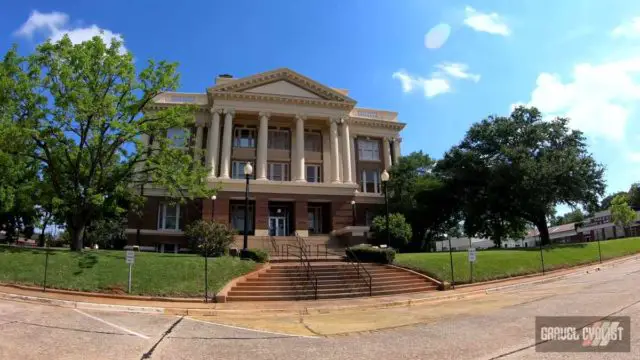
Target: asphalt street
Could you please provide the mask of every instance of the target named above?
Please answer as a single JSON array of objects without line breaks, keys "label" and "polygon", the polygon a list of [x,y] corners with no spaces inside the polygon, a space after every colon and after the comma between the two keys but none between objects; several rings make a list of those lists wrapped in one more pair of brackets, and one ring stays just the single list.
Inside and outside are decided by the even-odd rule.
[{"label": "asphalt street", "polygon": [[[412,308],[370,310],[357,316],[346,314],[309,320],[308,327],[313,334],[315,329],[342,327],[347,329],[364,316],[384,318],[416,315],[416,324],[372,331],[344,332],[340,335],[318,336],[298,336],[265,327],[265,331],[246,329],[229,323],[228,319],[212,317],[204,318],[83,310],[12,301],[0,301],[0,359],[271,359],[429,359],[640,359],[640,261],[632,261],[594,273],[526,287],[500,290],[483,296]],[[570,316],[574,315],[595,316],[631,316],[631,353],[536,353],[534,345],[534,316]]]}]

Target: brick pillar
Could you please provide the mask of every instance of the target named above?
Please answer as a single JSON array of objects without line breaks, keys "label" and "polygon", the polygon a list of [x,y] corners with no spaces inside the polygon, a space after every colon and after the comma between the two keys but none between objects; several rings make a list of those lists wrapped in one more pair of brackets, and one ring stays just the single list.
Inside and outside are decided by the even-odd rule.
[{"label": "brick pillar", "polygon": [[332,230],[338,230],[343,228],[352,224],[352,211],[350,202],[351,198],[346,198],[343,200],[336,200],[331,203]]},{"label": "brick pillar", "polygon": [[[214,205],[214,211],[213,220],[219,223],[223,224],[230,225],[229,206],[229,199],[216,199]],[[203,206],[203,218],[211,219],[211,206],[212,202],[210,200],[204,202],[209,206]]]},{"label": "brick pillar", "polygon": [[266,197],[257,195],[255,202],[255,236],[268,236],[268,218],[269,214],[268,203],[268,198]]},{"label": "brick pillar", "polygon": [[204,220],[212,220],[212,211],[211,213],[212,207],[212,200],[208,199],[203,199],[202,202],[202,210],[201,219]]},{"label": "brick pillar", "polygon": [[297,200],[294,205],[295,209],[294,216],[295,226],[295,230],[300,236],[304,237],[308,237],[308,202],[305,200]]}]

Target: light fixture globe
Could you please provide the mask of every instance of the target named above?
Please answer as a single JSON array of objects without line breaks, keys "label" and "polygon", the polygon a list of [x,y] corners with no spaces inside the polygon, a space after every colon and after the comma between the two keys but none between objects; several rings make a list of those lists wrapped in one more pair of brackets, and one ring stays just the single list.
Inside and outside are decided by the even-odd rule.
[{"label": "light fixture globe", "polygon": [[250,176],[251,176],[253,172],[253,168],[251,164],[252,163],[247,162],[244,167],[244,174]]},{"label": "light fixture globe", "polygon": [[388,181],[390,177],[389,173],[385,170],[384,169],[381,175],[381,180],[382,182],[386,182]]},{"label": "light fixture globe", "polygon": [[212,195],[211,197],[212,198],[210,199],[215,201],[217,198],[217,196],[216,195]]}]

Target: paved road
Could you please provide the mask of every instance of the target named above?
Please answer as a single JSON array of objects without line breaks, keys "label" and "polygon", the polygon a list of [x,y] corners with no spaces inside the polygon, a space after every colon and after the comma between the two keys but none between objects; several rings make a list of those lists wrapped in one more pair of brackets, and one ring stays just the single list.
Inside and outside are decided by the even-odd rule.
[{"label": "paved road", "polygon": [[[0,359],[211,359],[382,359],[386,358],[407,359],[640,359],[640,261],[632,261],[621,265],[595,273],[527,287],[507,289],[483,296],[411,308],[379,310],[302,320],[312,333],[337,333],[326,329],[358,329],[358,323],[377,318],[382,322],[390,318],[415,317],[418,324],[391,329],[323,337],[301,337],[236,328],[211,322],[229,322],[229,319],[211,317],[206,320],[170,316],[78,310],[18,302],[0,301]],[[573,315],[604,316],[614,314],[632,317],[632,354],[598,354],[536,353],[533,347],[534,317],[538,315]]]}]

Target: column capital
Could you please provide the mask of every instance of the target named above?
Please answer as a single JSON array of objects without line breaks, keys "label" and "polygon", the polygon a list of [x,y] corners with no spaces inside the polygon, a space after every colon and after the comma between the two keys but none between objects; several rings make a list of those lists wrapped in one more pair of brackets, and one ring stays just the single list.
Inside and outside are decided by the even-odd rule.
[{"label": "column capital", "polygon": [[223,112],[223,108],[218,108],[214,107],[210,108],[210,114],[218,113],[216,114],[221,115]]},{"label": "column capital", "polygon": [[303,121],[307,119],[307,116],[304,114],[296,114],[295,117],[296,120],[301,119],[299,120],[303,120]]},{"label": "column capital", "polygon": [[402,137],[398,136],[392,138],[393,140],[393,142],[400,143],[402,142]]},{"label": "column capital", "polygon": [[338,116],[331,116],[329,119],[330,123],[333,124],[341,124],[342,122],[342,118]]},{"label": "column capital", "polygon": [[264,117],[269,118],[271,117],[271,113],[269,112],[261,111],[263,112],[259,112],[259,117]]},{"label": "column capital", "polygon": [[197,121],[195,124],[196,128],[204,128],[206,124],[204,123],[206,122]]},{"label": "column capital", "polygon": [[224,108],[224,110],[223,108],[224,114],[234,116],[235,114],[235,109],[231,108]]},{"label": "column capital", "polygon": [[344,114],[340,116],[341,122],[341,123],[346,124],[348,125],[350,122],[350,116],[348,114]]}]

